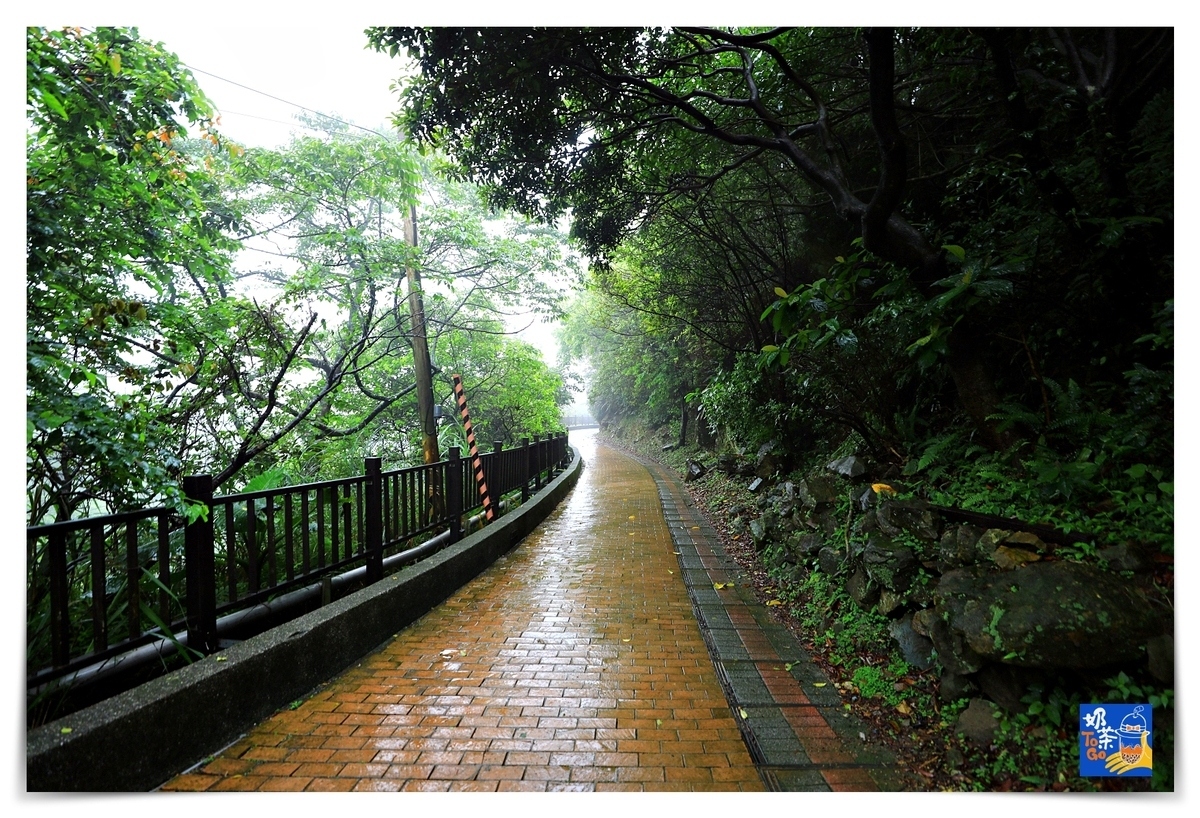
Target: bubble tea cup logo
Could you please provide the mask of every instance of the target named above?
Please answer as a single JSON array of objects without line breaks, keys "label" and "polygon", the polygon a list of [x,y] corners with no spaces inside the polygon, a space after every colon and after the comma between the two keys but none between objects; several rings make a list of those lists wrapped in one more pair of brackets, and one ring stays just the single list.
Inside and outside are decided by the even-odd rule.
[{"label": "bubble tea cup logo", "polygon": [[1152,708],[1147,704],[1086,704],[1080,706],[1080,776],[1120,776],[1124,777],[1147,776],[1152,775]]}]

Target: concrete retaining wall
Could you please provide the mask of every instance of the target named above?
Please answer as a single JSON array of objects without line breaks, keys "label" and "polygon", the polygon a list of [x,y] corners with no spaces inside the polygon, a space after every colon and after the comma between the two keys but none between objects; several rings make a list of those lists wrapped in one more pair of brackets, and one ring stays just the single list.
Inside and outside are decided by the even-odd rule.
[{"label": "concrete retaining wall", "polygon": [[529,501],[492,524],[398,574],[163,677],[26,733],[26,791],[149,791],[233,742],[253,725],[332,678],[435,607],[520,542],[556,507],[577,480],[583,464],[576,452],[569,467]]}]

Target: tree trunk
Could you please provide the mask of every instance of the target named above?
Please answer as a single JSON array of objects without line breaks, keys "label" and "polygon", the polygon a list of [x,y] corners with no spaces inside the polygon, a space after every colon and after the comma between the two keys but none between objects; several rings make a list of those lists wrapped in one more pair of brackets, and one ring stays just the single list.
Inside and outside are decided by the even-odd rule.
[{"label": "tree trunk", "polygon": [[[419,272],[413,264],[407,265],[408,297],[412,323],[412,343],[420,425],[422,434],[423,462],[427,464],[438,462],[439,457],[436,423],[433,412],[432,369],[428,346]],[[414,205],[410,210],[406,224],[410,244],[416,249],[417,242],[416,213]]]},{"label": "tree trunk", "polygon": [[[440,460],[436,422],[433,411],[432,376],[432,367],[429,353],[419,271],[414,263],[408,263],[406,272],[409,291],[408,298],[412,321],[412,341],[419,419],[422,435],[423,464],[432,464]],[[440,519],[443,513],[444,501],[438,480],[430,480],[428,484],[427,522]],[[410,207],[406,225],[409,241],[415,250],[417,243],[416,210],[414,205]]]},{"label": "tree trunk", "polygon": [[714,451],[716,446],[716,439],[708,423],[701,413],[697,412],[694,419],[696,428],[697,444],[707,451]]},{"label": "tree trunk", "polygon": [[681,448],[686,446],[689,421],[689,410],[687,404],[686,397],[681,400],[681,416],[680,432],[677,445]]},{"label": "tree trunk", "polygon": [[985,435],[987,444],[996,451],[1003,451],[1017,441],[1011,431],[1000,431],[991,416],[995,414],[999,405],[999,398],[995,389],[994,380],[987,368],[980,352],[980,340],[968,319],[953,329],[947,340],[949,350],[948,365],[955,384],[960,403],[980,431]]}]

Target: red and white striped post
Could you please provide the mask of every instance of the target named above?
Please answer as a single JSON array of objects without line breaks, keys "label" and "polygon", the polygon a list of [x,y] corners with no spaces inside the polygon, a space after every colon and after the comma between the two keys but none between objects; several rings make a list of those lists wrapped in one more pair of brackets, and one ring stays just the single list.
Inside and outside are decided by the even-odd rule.
[{"label": "red and white striped post", "polygon": [[485,518],[489,523],[495,519],[495,510],[492,504],[484,474],[468,409],[465,393],[460,375],[456,374],[452,376],[454,391],[466,433],[473,470],[482,501]]}]

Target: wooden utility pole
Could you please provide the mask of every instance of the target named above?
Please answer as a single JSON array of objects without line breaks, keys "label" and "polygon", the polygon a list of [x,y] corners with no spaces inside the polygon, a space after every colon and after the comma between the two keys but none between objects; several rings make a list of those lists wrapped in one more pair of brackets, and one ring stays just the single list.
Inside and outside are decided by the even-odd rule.
[{"label": "wooden utility pole", "polygon": [[[412,342],[417,393],[418,411],[422,435],[423,462],[427,464],[438,462],[440,458],[436,424],[433,411],[432,368],[428,345],[419,269],[411,262],[406,265],[409,304],[412,323]],[[411,205],[405,221],[406,239],[415,250],[418,245],[415,205]]]}]

